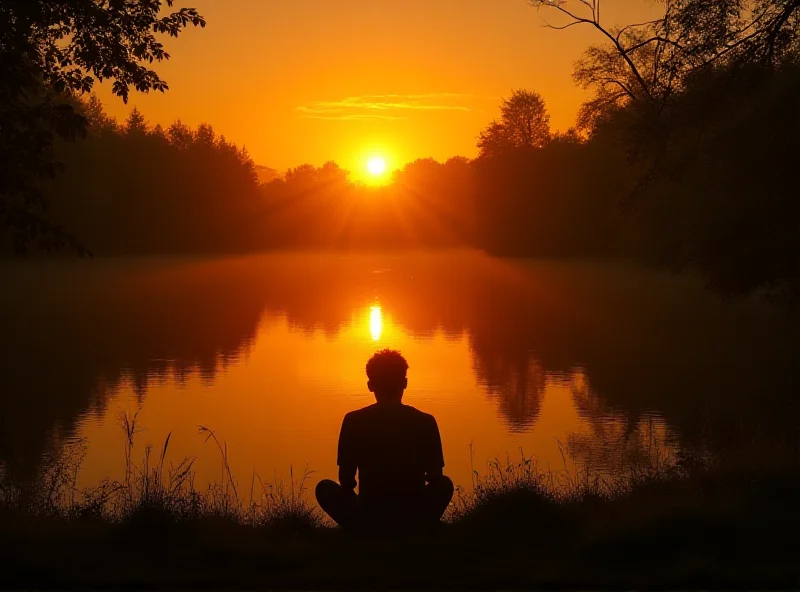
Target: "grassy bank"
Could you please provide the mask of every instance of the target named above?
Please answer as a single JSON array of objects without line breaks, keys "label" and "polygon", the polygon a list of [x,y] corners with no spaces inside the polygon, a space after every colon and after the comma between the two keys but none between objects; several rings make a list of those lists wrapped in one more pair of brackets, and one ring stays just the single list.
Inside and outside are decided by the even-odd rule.
[{"label": "grassy bank", "polygon": [[[532,459],[495,463],[466,490],[459,491],[441,529],[433,535],[392,539],[354,539],[328,523],[312,503],[304,476],[286,484],[265,484],[255,479],[247,492],[239,491],[230,474],[225,482],[200,490],[194,486],[191,460],[166,467],[169,440],[136,463],[130,456],[134,429],[129,425],[130,442],[125,479],[80,492],[74,485],[81,456],[78,444],[48,462],[35,482],[19,485],[0,478],[0,553],[5,563],[0,582],[4,587],[67,587],[334,588],[701,587],[797,587],[800,583],[800,547],[796,534],[800,525],[800,475],[793,457],[796,449],[738,451],[723,462],[688,455],[670,462],[638,463],[610,476],[584,468],[570,474],[539,471]],[[224,468],[228,467],[224,444],[219,443]]]}]

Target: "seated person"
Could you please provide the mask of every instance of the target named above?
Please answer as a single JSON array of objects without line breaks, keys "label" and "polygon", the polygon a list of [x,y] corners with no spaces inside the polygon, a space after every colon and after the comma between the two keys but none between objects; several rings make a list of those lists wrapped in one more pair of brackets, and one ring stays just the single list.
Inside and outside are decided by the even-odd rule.
[{"label": "seated person", "polygon": [[[344,529],[362,532],[387,533],[413,529],[424,529],[436,526],[450,503],[454,490],[452,481],[443,475],[444,459],[439,431],[435,418],[401,402],[407,384],[407,362],[398,351],[385,350],[375,354],[366,364],[367,386],[375,396],[376,404],[348,413],[343,420],[338,445],[339,483],[329,480],[320,481],[316,489],[316,498],[322,509]],[[359,481],[359,494],[355,493],[357,472]]]}]

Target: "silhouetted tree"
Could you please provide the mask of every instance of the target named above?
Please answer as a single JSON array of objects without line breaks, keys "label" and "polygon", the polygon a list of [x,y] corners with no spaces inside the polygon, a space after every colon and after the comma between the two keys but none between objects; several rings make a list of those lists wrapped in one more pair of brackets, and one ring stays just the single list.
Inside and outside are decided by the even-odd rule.
[{"label": "silhouetted tree", "polygon": [[579,123],[594,135],[622,142],[638,180],[626,190],[626,204],[634,206],[642,238],[659,262],[676,269],[694,269],[700,271],[717,291],[736,295],[762,290],[800,294],[800,269],[795,263],[800,246],[796,225],[795,175],[786,155],[798,153],[798,120],[794,113],[800,72],[800,0],[666,0],[662,16],[650,22],[614,29],[601,22],[601,0],[531,0],[534,6],[547,8],[567,19],[553,28],[591,25],[605,37],[605,44],[589,48],[576,67],[575,79],[594,94],[581,110]]},{"label": "silhouetted tree", "polygon": [[206,123],[195,131],[180,123],[173,124],[166,133],[159,125],[151,129],[137,109],[133,110],[124,126],[120,128],[106,115],[97,101],[89,101],[85,108],[91,112],[90,119],[101,122],[104,128],[97,132],[92,128],[87,139],[72,144],[57,144],[57,156],[65,162],[65,173],[42,187],[52,204],[51,218],[73,230],[82,243],[99,254],[214,252],[252,250],[263,244],[261,217],[267,212],[259,190],[255,166],[246,151],[229,142]]},{"label": "silhouetted tree", "polygon": [[307,185],[314,182],[317,177],[317,169],[312,165],[308,164],[304,164],[296,167],[288,169],[284,178],[287,184]]},{"label": "silhouetted tree", "polygon": [[193,134],[191,129],[179,120],[178,120],[169,127],[166,133],[171,145],[177,149],[184,151],[188,149],[193,141]]},{"label": "silhouetted tree", "polygon": [[126,134],[130,136],[143,135],[148,131],[148,124],[141,113],[138,108],[134,107],[126,121],[124,129]]},{"label": "silhouetted tree", "polygon": [[268,183],[280,177],[280,173],[276,169],[262,165],[256,165],[256,170],[260,183]]},{"label": "silhouetted tree", "polygon": [[112,91],[127,101],[131,87],[142,92],[167,90],[167,85],[148,65],[169,58],[157,37],[158,33],[177,37],[187,25],[204,26],[205,22],[195,9],[185,8],[166,15],[161,13],[162,5],[173,6],[173,0],[152,0],[145,2],[130,0],[4,0],[0,6],[0,126],[0,239],[11,242],[21,251],[33,242],[48,249],[67,244],[79,249],[78,243],[60,227],[45,216],[47,202],[39,186],[40,180],[54,177],[58,167],[52,151],[56,138],[71,140],[85,134],[86,120],[64,96],[75,96],[90,91],[96,79],[113,81]]},{"label": "silhouetted tree", "polygon": [[207,123],[201,123],[198,127],[195,136],[195,141],[196,145],[209,148],[214,146],[217,140],[215,131],[211,125]]},{"label": "silhouetted tree", "polygon": [[510,98],[502,100],[500,121],[493,121],[480,135],[478,145],[482,158],[501,154],[511,149],[542,147],[550,138],[550,117],[546,109],[544,101],[540,95],[534,91],[514,90]]},{"label": "silhouetted tree", "polygon": [[[566,19],[564,23],[549,25],[556,29],[564,29],[579,25],[588,25],[599,31],[606,43],[591,46],[577,63],[574,74],[577,83],[594,94],[584,105],[579,116],[579,125],[591,129],[601,119],[633,102],[646,109],[646,118],[670,118],[673,97],[684,91],[692,76],[712,68],[724,68],[756,63],[763,65],[775,66],[792,57],[800,46],[800,2],[796,0],[665,0],[663,16],[653,20],[620,28],[607,26],[601,19],[602,0],[530,0],[532,6],[549,8]],[[651,126],[641,137],[657,129]]]},{"label": "silhouetted tree", "polygon": [[327,161],[317,172],[317,174],[324,184],[346,184],[349,179],[349,173],[333,161]]},{"label": "silhouetted tree", "polygon": [[503,124],[497,121],[492,121],[481,133],[479,137],[479,155],[482,157],[490,157],[502,155],[516,148],[511,142],[509,137]]},{"label": "silhouetted tree", "polygon": [[116,121],[107,115],[101,102],[95,94],[92,94],[83,106],[83,113],[87,121],[89,133],[97,135],[107,133],[112,133],[117,131],[118,126]]},{"label": "silhouetted tree", "polygon": [[788,59],[798,50],[798,26],[800,22],[800,3],[796,0],[721,0],[714,2],[707,0],[671,0],[667,3],[664,18],[654,23],[661,38],[672,40],[685,56],[695,58],[696,62],[703,65],[720,62],[727,65],[735,64],[756,63],[766,66],[776,66]]}]

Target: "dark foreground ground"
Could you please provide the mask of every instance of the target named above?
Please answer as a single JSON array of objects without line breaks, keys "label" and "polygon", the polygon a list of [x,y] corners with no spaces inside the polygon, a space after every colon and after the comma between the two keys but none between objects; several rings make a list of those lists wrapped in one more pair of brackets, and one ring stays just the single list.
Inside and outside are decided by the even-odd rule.
[{"label": "dark foreground ground", "polygon": [[436,535],[389,539],[355,539],[321,522],[316,510],[293,495],[267,511],[249,513],[179,496],[164,490],[142,490],[124,515],[111,516],[88,503],[50,512],[23,510],[19,500],[0,511],[0,585],[7,588],[289,588],[304,589],[327,588],[550,588],[672,588],[800,588],[800,479],[797,472],[724,472],[703,468],[679,475],[675,471],[641,476],[615,495],[598,480],[574,483],[572,492],[557,498],[546,491],[542,477],[516,472],[514,479],[488,481],[456,506],[449,520]]}]

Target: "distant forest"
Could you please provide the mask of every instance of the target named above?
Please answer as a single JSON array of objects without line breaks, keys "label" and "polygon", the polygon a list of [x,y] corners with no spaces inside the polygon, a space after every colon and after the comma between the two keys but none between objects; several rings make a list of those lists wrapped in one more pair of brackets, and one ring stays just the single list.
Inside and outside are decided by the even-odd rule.
[{"label": "distant forest", "polygon": [[[148,126],[136,109],[122,125],[108,118],[95,98],[82,107],[90,123],[88,138],[57,146],[65,171],[47,186],[52,216],[96,255],[166,253],[219,253],[281,248],[389,248],[465,245],[507,256],[631,256],[674,267],[698,265],[725,293],[744,293],[797,271],[783,268],[799,250],[793,161],[799,152],[800,124],[795,108],[800,85],[800,70],[794,63],[764,76],[760,85],[741,84],[726,101],[717,101],[713,117],[703,120],[700,132],[692,129],[670,139],[673,145],[662,166],[667,170],[643,185],[649,163],[631,158],[625,142],[631,115],[625,108],[587,132],[550,133],[549,126],[536,145],[514,145],[482,133],[480,156],[472,161],[458,156],[442,164],[431,159],[416,160],[395,172],[390,185],[374,187],[353,182],[346,171],[331,161],[320,167],[301,165],[263,184],[258,179],[272,174],[206,124],[192,130],[178,121],[167,129]],[[692,107],[714,88],[686,91],[687,110]],[[538,94],[517,90],[503,107]],[[514,126],[513,121],[492,124]]]},{"label": "distant forest", "polygon": [[[800,4],[795,0],[672,0],[661,19],[620,29],[606,29],[594,11],[583,16],[568,11],[564,4],[532,1],[543,10],[562,12],[569,25],[596,26],[605,42],[589,48],[575,67],[574,79],[591,93],[570,132],[552,133],[545,102],[535,90],[517,90],[501,102],[499,118],[479,134],[477,159],[453,158],[442,164],[428,158],[407,164],[385,187],[362,186],[332,161],[320,167],[301,165],[277,176],[205,124],[191,130],[178,121],[167,129],[149,126],[137,110],[122,124],[109,119],[96,99],[80,100],[80,108],[89,124],[87,137],[73,141],[64,133],[54,149],[64,172],[42,183],[51,218],[94,255],[162,253],[220,253],[282,248],[391,248],[468,245],[503,256],[631,256],[671,268],[699,271],[713,289],[730,296],[764,291],[797,296],[800,285],[800,241],[796,173],[800,142]],[[26,214],[12,219],[24,241],[39,234],[40,219]],[[19,184],[33,196],[29,184]]]}]

